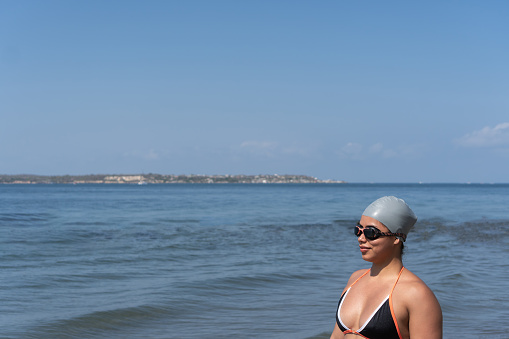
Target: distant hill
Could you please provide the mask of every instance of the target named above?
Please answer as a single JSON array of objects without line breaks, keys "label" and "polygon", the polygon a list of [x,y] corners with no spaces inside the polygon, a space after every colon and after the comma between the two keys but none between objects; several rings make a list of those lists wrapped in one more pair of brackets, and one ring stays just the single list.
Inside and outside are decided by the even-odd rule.
[{"label": "distant hill", "polygon": [[53,176],[29,175],[0,175],[0,184],[168,184],[191,183],[219,183],[223,184],[230,183],[251,183],[255,184],[274,183],[345,183],[344,181],[326,180],[320,180],[314,177],[303,175],[198,175],[165,175],[148,173],[150,174],[110,175],[112,174],[104,175],[97,174],[89,175],[75,175]]}]

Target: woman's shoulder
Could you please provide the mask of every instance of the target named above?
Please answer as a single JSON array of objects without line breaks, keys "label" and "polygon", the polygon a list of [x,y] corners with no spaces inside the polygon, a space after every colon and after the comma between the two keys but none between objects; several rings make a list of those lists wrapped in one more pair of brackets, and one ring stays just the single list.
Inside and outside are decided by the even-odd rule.
[{"label": "woman's shoulder", "polygon": [[411,271],[407,268],[405,266],[405,268],[398,283],[398,284],[401,283],[409,286],[405,286],[419,289],[423,288],[427,288],[427,286],[424,281]]},{"label": "woman's shoulder", "polygon": [[406,268],[400,279],[398,283],[399,293],[411,304],[417,304],[430,301],[434,302],[436,298],[433,292],[427,285],[424,281],[415,274]]},{"label": "woman's shoulder", "polygon": [[348,281],[347,286],[347,287],[354,283],[354,282],[369,271],[369,269],[359,269],[361,270],[354,271],[351,275]]},{"label": "woman's shoulder", "polygon": [[364,274],[368,271],[370,270],[368,269],[360,269],[362,270],[358,270],[352,273],[346,285],[343,290],[342,294],[344,294],[348,288],[352,286],[354,283],[356,281]]}]

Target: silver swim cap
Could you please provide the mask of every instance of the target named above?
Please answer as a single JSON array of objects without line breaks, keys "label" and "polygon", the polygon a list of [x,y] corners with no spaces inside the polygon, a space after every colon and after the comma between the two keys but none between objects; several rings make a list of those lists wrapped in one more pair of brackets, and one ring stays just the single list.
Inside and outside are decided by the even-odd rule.
[{"label": "silver swim cap", "polygon": [[[376,200],[365,209],[362,215],[374,218],[383,224],[389,229],[391,233],[400,233],[407,234],[417,221],[417,217],[404,200],[391,196],[386,196]],[[405,240],[400,238],[401,240]]]}]

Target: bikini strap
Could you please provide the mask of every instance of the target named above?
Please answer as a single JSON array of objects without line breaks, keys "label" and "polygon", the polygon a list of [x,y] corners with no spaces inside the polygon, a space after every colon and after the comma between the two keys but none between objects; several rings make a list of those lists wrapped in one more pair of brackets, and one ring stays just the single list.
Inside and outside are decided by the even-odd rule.
[{"label": "bikini strap", "polygon": [[356,279],[347,289],[349,289],[356,283],[364,276],[371,271],[370,270],[369,268],[368,270]]},{"label": "bikini strap", "polygon": [[404,267],[402,267],[394,284],[391,290],[390,295],[392,295],[393,291],[396,286],[397,282],[398,282],[401,275],[404,269]]},{"label": "bikini strap", "polygon": [[398,334],[398,337],[401,339],[402,337],[400,330],[395,313],[394,311],[392,297],[393,291],[404,269],[404,267],[402,267],[400,271],[392,289],[389,295],[389,306],[393,320],[394,323]]}]

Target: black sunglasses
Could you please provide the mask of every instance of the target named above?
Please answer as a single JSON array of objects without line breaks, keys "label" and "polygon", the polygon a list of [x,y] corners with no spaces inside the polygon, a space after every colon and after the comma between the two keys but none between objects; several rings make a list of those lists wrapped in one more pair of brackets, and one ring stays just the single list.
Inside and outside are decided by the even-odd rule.
[{"label": "black sunglasses", "polygon": [[381,232],[380,230],[373,226],[368,226],[364,227],[358,223],[355,227],[354,230],[354,234],[358,237],[362,234],[364,234],[367,240],[374,240],[380,237],[381,236],[398,236],[406,240],[406,235],[402,233],[397,233]]}]

